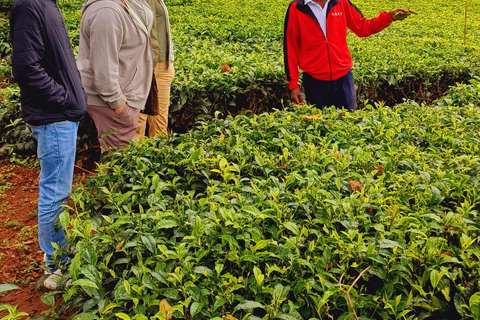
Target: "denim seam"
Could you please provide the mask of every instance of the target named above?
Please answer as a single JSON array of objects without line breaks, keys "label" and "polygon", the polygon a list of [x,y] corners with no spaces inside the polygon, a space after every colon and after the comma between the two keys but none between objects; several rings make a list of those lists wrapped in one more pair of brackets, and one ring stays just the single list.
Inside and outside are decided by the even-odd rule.
[{"label": "denim seam", "polygon": [[[55,169],[54,173],[55,177],[55,181],[54,196],[53,201],[49,209],[49,212],[53,212],[52,211],[58,202],[57,196],[58,197],[57,191],[58,193],[59,177],[59,173],[60,169],[58,165]],[[54,138],[53,140],[55,144],[55,149],[54,147],[55,152],[56,162],[58,164],[60,163],[59,146],[58,139],[58,135],[57,126],[53,125],[52,127],[51,125],[52,131],[52,135],[53,133]]]}]

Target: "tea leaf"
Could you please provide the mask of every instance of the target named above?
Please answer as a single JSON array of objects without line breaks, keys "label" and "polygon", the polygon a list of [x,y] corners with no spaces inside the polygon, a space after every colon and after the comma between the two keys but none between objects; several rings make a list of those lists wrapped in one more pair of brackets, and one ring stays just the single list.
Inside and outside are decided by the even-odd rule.
[{"label": "tea leaf", "polygon": [[473,319],[478,320],[480,319],[480,293],[478,292],[475,293],[475,294],[471,296],[469,300],[469,304],[471,311]]},{"label": "tea leaf", "polygon": [[436,288],[441,279],[442,275],[441,273],[436,270],[432,270],[430,274],[430,280],[433,287],[434,288]]},{"label": "tea leaf", "polygon": [[114,315],[121,319],[125,320],[129,320],[131,319],[127,314],[123,313],[117,313]]},{"label": "tea leaf", "polygon": [[322,119],[321,115],[317,114],[312,116],[301,115],[299,116],[301,120],[310,121],[316,120],[320,120]]},{"label": "tea leaf", "polygon": [[190,309],[190,313],[192,317],[193,317],[201,311],[204,305],[202,304],[204,303],[194,302],[191,305]]},{"label": "tea leaf", "polygon": [[162,220],[157,223],[157,228],[162,229],[168,229],[173,228],[178,226],[178,222],[172,217],[169,217]]},{"label": "tea leaf", "polygon": [[253,301],[244,301],[236,306],[234,309],[233,313],[237,312],[239,310],[245,310],[250,313],[254,312],[253,311],[253,309],[258,308],[264,309],[264,307],[261,303]]},{"label": "tea leaf", "polygon": [[148,250],[154,254],[156,253],[156,242],[154,237],[150,234],[142,236],[141,237],[142,241],[145,245]]},{"label": "tea leaf", "polygon": [[62,210],[59,216],[59,218],[60,222],[64,230],[67,230],[70,224],[70,218],[69,214],[67,210]]},{"label": "tea leaf", "polygon": [[380,248],[394,248],[396,247],[403,248],[398,242],[391,240],[386,239],[382,239],[378,241],[378,243]]},{"label": "tea leaf", "polygon": [[298,236],[300,232],[299,226],[295,223],[290,221],[288,222],[286,222],[283,226],[287,229],[291,231],[294,235]]},{"label": "tea leaf", "polygon": [[90,280],[86,279],[79,279],[75,281],[70,285],[77,285],[82,287],[93,288],[98,289],[98,287],[95,283]]},{"label": "tea leaf", "polygon": [[22,289],[17,286],[12,284],[0,284],[0,293],[6,292],[12,290],[19,290]]},{"label": "tea leaf", "polygon": [[56,292],[46,292],[48,293],[44,293],[41,297],[42,302],[52,307],[55,305],[55,296]]}]

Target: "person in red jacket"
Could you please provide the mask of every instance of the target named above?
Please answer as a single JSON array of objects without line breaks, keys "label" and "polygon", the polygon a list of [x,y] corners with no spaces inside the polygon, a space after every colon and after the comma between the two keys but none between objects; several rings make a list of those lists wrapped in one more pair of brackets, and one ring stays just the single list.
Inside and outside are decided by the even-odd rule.
[{"label": "person in red jacket", "polygon": [[358,37],[366,37],[381,31],[390,25],[392,21],[405,19],[414,11],[400,8],[387,12],[380,13],[378,17],[368,20],[362,14],[349,0],[295,0],[290,4],[286,14],[284,29],[284,64],[292,101],[297,104],[303,104],[303,100],[298,83],[299,77],[299,67],[303,72],[303,83],[307,103],[321,107],[329,106],[344,107],[350,111],[356,109],[356,94],[351,69],[353,64],[346,40],[347,36],[347,28],[354,32]]}]

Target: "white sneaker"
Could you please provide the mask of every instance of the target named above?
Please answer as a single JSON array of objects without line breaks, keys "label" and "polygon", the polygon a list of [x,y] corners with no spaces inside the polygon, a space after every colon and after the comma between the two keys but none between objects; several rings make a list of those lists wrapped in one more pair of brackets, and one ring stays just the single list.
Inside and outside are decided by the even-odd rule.
[{"label": "white sneaker", "polygon": [[[50,275],[45,280],[43,283],[43,286],[48,289],[53,290],[57,290],[58,284],[62,276],[62,272],[59,268],[53,272],[49,271],[45,271],[45,275]],[[64,284],[68,287],[71,284],[72,280],[70,279]],[[44,261],[47,261],[47,257],[45,253],[44,254]],[[71,260],[69,257],[67,263]]]},{"label": "white sneaker", "polygon": [[44,272],[46,273],[44,274],[49,275],[47,279],[43,282],[43,286],[48,289],[51,290],[56,290],[58,286],[58,283],[62,276],[62,273],[60,269],[58,269],[53,272],[49,271]]}]

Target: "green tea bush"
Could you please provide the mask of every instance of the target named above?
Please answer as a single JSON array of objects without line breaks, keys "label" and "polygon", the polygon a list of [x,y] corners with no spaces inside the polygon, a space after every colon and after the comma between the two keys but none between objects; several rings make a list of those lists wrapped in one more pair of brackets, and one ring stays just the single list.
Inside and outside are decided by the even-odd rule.
[{"label": "green tea bush", "polygon": [[7,58],[11,55],[12,51],[11,37],[10,34],[9,20],[5,18],[0,18],[0,53],[1,57],[6,58]]},{"label": "green tea bush", "polygon": [[[224,115],[244,113],[248,110],[258,113],[284,107],[290,94],[285,81],[282,46],[284,16],[290,0],[267,1],[263,0],[213,0],[209,1],[191,0],[166,1],[170,14],[175,54],[176,75],[172,84],[171,105],[171,130],[178,132],[188,131],[198,119],[212,119],[217,111]],[[420,13],[402,22],[397,22],[377,35],[360,39],[349,32],[348,41],[354,63],[354,72],[359,108],[369,102],[385,101],[389,105],[400,103],[405,99],[411,99],[421,103],[431,104],[453,85],[457,83],[466,83],[480,73],[479,39],[480,21],[478,17],[480,2],[469,1],[467,17],[465,22],[465,2],[393,0],[387,2],[368,0],[358,5],[368,19],[381,12],[400,7],[410,7]],[[78,47],[82,0],[65,0],[58,2],[62,10],[75,53]],[[7,58],[11,52],[7,19],[0,19],[0,53]]]},{"label": "green tea bush", "polygon": [[[215,111],[235,114],[237,110],[230,105],[239,105],[245,108],[256,104],[258,110],[262,111],[281,106],[278,101],[288,98],[289,94],[283,69],[283,20],[290,0],[280,0],[274,3],[265,0],[209,1],[192,0],[187,3],[169,5],[177,60],[175,64],[177,75],[172,86],[172,107],[174,124],[191,124],[198,115],[206,114],[212,117]],[[358,5],[367,18],[375,17],[380,11],[388,11],[400,6],[414,8],[420,14],[401,22],[397,22],[377,35],[361,39],[349,32],[348,41],[354,63],[353,71],[357,88],[359,107],[366,101],[385,101],[391,105],[402,102],[406,97],[420,102],[431,103],[457,82],[466,82],[480,73],[479,41],[480,5],[479,1],[469,2],[466,39],[463,32],[465,23],[465,2],[392,0],[387,2],[365,1]],[[221,71],[224,64],[233,65],[231,73]]]},{"label": "green tea bush", "polygon": [[13,0],[0,0],[0,12],[3,13],[9,13],[12,5],[13,4]]},{"label": "green tea bush", "polygon": [[29,155],[34,154],[35,148],[35,143],[30,130],[26,124],[22,119],[20,103],[19,99],[20,95],[18,86],[16,84],[0,90],[3,104],[0,110],[0,153],[5,153],[10,154],[15,153],[21,155]]},{"label": "green tea bush", "polygon": [[[367,105],[366,110],[350,113],[332,109],[319,110],[304,105],[291,110],[200,123],[198,129],[187,134],[142,141],[112,154],[87,183],[72,193],[71,219],[65,210],[60,219],[77,254],[64,274],[65,279],[71,276],[73,281],[65,290],[59,312],[70,311],[73,319],[164,319],[158,305],[165,299],[172,305],[173,318],[182,319],[477,319],[480,306],[479,238],[480,116],[475,98],[472,104],[458,105],[446,102],[432,107],[406,102],[393,108]],[[479,93],[480,89],[472,84],[466,91]]]},{"label": "green tea bush", "polygon": [[476,79],[472,79],[469,84],[463,84],[455,86],[450,88],[449,92],[437,102],[441,105],[447,105],[451,104],[460,105],[480,105],[480,78],[477,77]]}]

